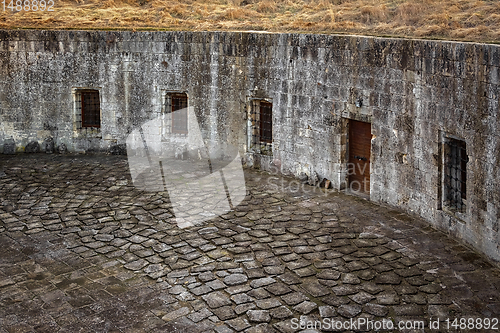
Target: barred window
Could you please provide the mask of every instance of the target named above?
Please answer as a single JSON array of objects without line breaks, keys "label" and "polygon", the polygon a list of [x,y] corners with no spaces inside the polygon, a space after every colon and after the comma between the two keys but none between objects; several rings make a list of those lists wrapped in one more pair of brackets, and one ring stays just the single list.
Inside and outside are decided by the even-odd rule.
[{"label": "barred window", "polygon": [[81,108],[81,120],[82,118],[81,127],[93,127],[100,128],[100,105],[99,92],[96,90],[80,90]]},{"label": "barred window", "polygon": [[[172,133],[187,134],[188,132],[188,117],[187,115],[188,99],[186,94],[175,93],[169,95],[172,115]],[[176,111],[184,110],[181,112],[176,112]]]},{"label": "barred window", "polygon": [[272,143],[272,104],[268,102],[262,101],[260,103],[260,126],[259,124],[260,130],[260,143]]},{"label": "barred window", "polygon": [[443,205],[447,208],[461,212],[465,212],[466,202],[466,192],[467,168],[468,156],[466,152],[466,143],[462,140],[451,138],[446,138],[444,146],[444,186]]},{"label": "barred window", "polygon": [[251,116],[252,123],[251,134],[251,144],[253,148],[257,151],[261,153],[266,153],[271,151],[272,139],[273,139],[272,128],[272,103],[268,102],[264,100],[253,100],[251,107]]}]

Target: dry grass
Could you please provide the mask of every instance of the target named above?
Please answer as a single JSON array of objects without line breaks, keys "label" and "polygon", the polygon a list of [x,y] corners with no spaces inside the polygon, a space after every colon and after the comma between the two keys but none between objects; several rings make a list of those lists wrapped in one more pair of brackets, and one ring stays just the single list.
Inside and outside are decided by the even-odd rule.
[{"label": "dry grass", "polygon": [[54,12],[28,11],[13,12],[7,8],[0,13],[0,28],[89,29],[215,30],[263,30],[277,32],[308,32],[361,34],[466,40],[489,42],[500,42],[500,2],[496,0],[475,1],[457,0],[310,0],[189,0],[185,1],[177,0],[55,0]]}]

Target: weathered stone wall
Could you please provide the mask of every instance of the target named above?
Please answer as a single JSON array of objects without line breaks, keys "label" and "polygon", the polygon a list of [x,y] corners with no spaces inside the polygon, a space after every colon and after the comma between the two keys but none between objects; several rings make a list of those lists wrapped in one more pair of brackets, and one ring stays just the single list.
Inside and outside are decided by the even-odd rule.
[{"label": "weathered stone wall", "polygon": [[[63,144],[71,151],[94,151],[114,149],[123,144],[133,129],[161,114],[166,92],[186,92],[206,137],[213,143],[228,142],[238,145],[245,154],[248,164],[297,176],[303,173],[329,179],[337,190],[346,186],[347,119],[372,122],[371,200],[400,207],[463,239],[495,260],[500,260],[498,225],[500,218],[500,121],[498,116],[500,47],[496,45],[347,36],[216,32],[148,32],[0,31],[0,151],[12,137],[18,151],[23,151],[30,141],[53,137],[57,148]],[[465,213],[450,213],[442,209],[442,135],[456,136],[466,141],[469,160],[467,167],[467,207]],[[252,99],[265,99],[273,103],[273,138],[272,155],[254,154],[248,146],[248,110]],[[73,92],[78,88],[98,88],[101,98],[101,129],[97,131],[77,129]]]}]

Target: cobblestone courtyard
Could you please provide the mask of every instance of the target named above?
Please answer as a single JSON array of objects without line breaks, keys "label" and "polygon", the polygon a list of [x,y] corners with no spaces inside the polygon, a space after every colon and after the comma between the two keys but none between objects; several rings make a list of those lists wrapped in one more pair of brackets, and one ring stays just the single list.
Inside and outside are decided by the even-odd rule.
[{"label": "cobblestone courtyard", "polygon": [[391,319],[396,324],[404,320],[441,318],[441,331],[446,332],[442,320],[466,317],[496,318],[500,311],[500,272],[482,257],[423,222],[394,210],[378,206],[362,199],[333,192],[326,193],[308,186],[303,187],[304,191],[293,191],[297,184],[288,178],[268,179],[277,176],[245,169],[248,193],[245,201],[233,211],[198,226],[181,229],[172,221],[172,210],[167,193],[149,193],[135,189],[131,181],[125,156],[68,156],[39,154],[0,157],[0,332],[295,332],[299,317],[304,323],[325,318],[342,321],[364,317],[373,320]]}]

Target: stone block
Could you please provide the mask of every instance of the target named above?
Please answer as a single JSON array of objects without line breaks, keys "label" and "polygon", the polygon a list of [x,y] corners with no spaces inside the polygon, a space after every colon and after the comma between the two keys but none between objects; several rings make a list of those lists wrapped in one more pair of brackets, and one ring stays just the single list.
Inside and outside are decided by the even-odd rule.
[{"label": "stone block", "polygon": [[39,141],[31,141],[25,148],[25,152],[28,153],[39,153],[40,151],[40,146],[38,142]]},{"label": "stone block", "polygon": [[55,149],[54,141],[52,137],[48,137],[46,138],[45,138],[42,144],[42,151],[44,151],[49,154],[54,153],[54,147]]},{"label": "stone block", "polygon": [[63,143],[61,143],[58,147],[57,149],[59,153],[60,154],[64,154],[68,152],[66,145]]},{"label": "stone block", "polygon": [[9,139],[5,140],[3,147],[3,153],[6,154],[15,154],[15,152],[16,148],[14,139],[10,138],[12,139]]}]

